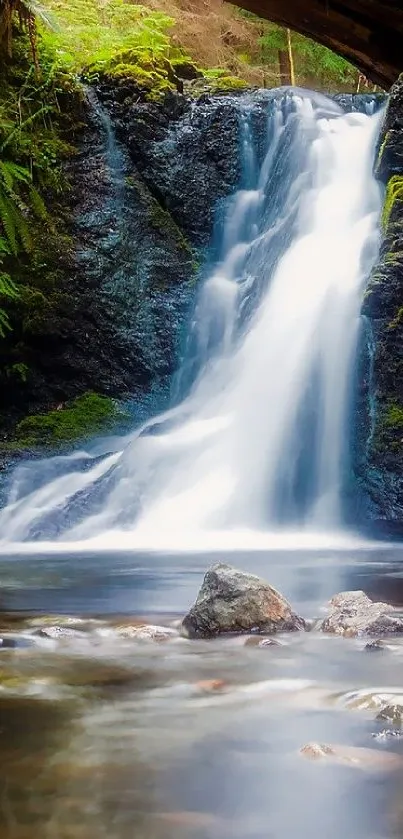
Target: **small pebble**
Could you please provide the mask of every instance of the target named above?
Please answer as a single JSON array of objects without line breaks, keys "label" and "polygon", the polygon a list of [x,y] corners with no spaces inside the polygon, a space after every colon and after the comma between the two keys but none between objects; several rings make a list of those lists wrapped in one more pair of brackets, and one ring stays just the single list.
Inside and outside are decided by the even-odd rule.
[{"label": "small pebble", "polygon": [[215,679],[211,680],[203,680],[196,683],[196,687],[204,691],[209,692],[222,690],[226,685],[225,681],[220,679]]},{"label": "small pebble", "polygon": [[383,740],[395,738],[398,739],[402,739],[403,733],[401,730],[393,729],[385,729],[380,732],[372,734],[372,737],[377,740]]},{"label": "small pebble", "polygon": [[266,638],[259,635],[253,635],[248,637],[244,643],[244,646],[251,646],[260,648],[262,647],[283,646],[280,641],[270,638]]},{"label": "small pebble", "polygon": [[371,641],[366,644],[364,648],[365,651],[372,652],[377,652],[385,650],[385,644],[380,639],[376,639],[378,640]]}]

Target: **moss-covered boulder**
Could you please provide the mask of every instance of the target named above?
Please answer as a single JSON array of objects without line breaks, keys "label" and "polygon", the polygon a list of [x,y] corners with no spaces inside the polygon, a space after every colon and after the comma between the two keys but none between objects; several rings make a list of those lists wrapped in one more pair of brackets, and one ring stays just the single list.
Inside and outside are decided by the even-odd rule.
[{"label": "moss-covered boulder", "polygon": [[17,425],[16,434],[16,442],[20,447],[29,448],[39,446],[57,446],[68,443],[73,443],[100,433],[110,431],[114,428],[128,423],[128,415],[121,410],[114,400],[94,392],[87,392],[71,401],[47,413],[28,416]]}]

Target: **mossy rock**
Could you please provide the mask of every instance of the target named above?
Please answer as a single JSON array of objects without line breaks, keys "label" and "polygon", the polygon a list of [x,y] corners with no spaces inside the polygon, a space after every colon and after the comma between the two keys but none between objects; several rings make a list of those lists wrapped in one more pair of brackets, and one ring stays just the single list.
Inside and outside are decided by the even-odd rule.
[{"label": "mossy rock", "polygon": [[159,100],[167,90],[176,90],[178,79],[171,62],[163,56],[155,56],[150,50],[128,49],[117,53],[111,58],[94,63],[87,68],[85,75],[90,81],[99,76],[113,80],[121,80],[125,79],[134,83],[139,89],[144,91],[148,100]]},{"label": "mossy rock", "polygon": [[109,431],[118,424],[128,424],[128,415],[121,410],[112,399],[94,392],[87,392],[58,409],[42,414],[28,416],[17,425],[15,441],[20,447],[55,446],[62,444],[76,442],[102,432]]},{"label": "mossy rock", "polygon": [[382,227],[385,233],[386,232],[392,219],[392,214],[396,204],[397,203],[403,207],[403,175],[393,175],[389,180],[387,184],[382,216]]},{"label": "mossy rock", "polygon": [[191,60],[177,59],[171,62],[172,67],[177,77],[182,80],[187,81],[192,81],[204,77],[203,71],[196,66]]},{"label": "mossy rock", "polygon": [[384,412],[382,416],[382,421],[385,426],[389,428],[403,428],[403,407],[397,403],[389,403]]}]

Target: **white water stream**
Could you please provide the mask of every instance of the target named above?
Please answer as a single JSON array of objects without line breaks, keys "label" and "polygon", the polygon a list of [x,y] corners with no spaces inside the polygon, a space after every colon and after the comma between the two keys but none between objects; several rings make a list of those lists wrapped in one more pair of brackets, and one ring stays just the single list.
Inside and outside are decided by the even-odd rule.
[{"label": "white water stream", "polygon": [[109,475],[110,486],[98,508],[87,512],[80,522],[61,528],[59,540],[101,547],[191,547],[260,544],[266,532],[295,529],[306,532],[340,531],[342,524],[342,487],[347,458],[351,372],[354,361],[362,294],[377,248],[381,193],[372,173],[375,143],[379,127],[379,115],[342,114],[332,102],[316,104],[309,95],[290,94],[286,99],[271,100],[267,116],[267,155],[258,162],[247,101],[239,101],[245,183],[229,203],[222,233],[221,257],[200,293],[190,337],[197,369],[190,389],[180,404],[125,439],[122,449],[81,472],[70,460],[69,470],[32,489],[18,469],[8,506],[0,513],[0,531],[4,548],[31,538],[43,519],[66,508],[72,499]]}]

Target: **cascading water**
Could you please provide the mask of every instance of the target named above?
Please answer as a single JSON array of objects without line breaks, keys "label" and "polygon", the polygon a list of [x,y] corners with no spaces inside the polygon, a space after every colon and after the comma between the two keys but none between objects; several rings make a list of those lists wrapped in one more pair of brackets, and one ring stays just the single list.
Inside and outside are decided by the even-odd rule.
[{"label": "cascading water", "polygon": [[[238,98],[244,183],[228,204],[221,230],[221,253],[201,291],[189,333],[185,357],[176,385],[183,397],[170,411],[152,420],[124,441],[122,450],[97,459],[93,468],[77,468],[72,458],[50,479],[38,481],[35,489],[17,474],[8,505],[0,515],[0,531],[6,543],[53,536],[65,541],[89,540],[98,546],[119,545],[117,533],[129,532],[129,546],[200,546],[204,535],[226,533],[274,531],[279,528],[339,528],[342,523],[342,489],[348,462],[347,429],[349,386],[364,284],[376,255],[381,194],[371,171],[380,116],[342,113],[334,102],[296,91]],[[268,121],[265,154],[260,153],[254,130],[256,108],[264,109]]]}]

